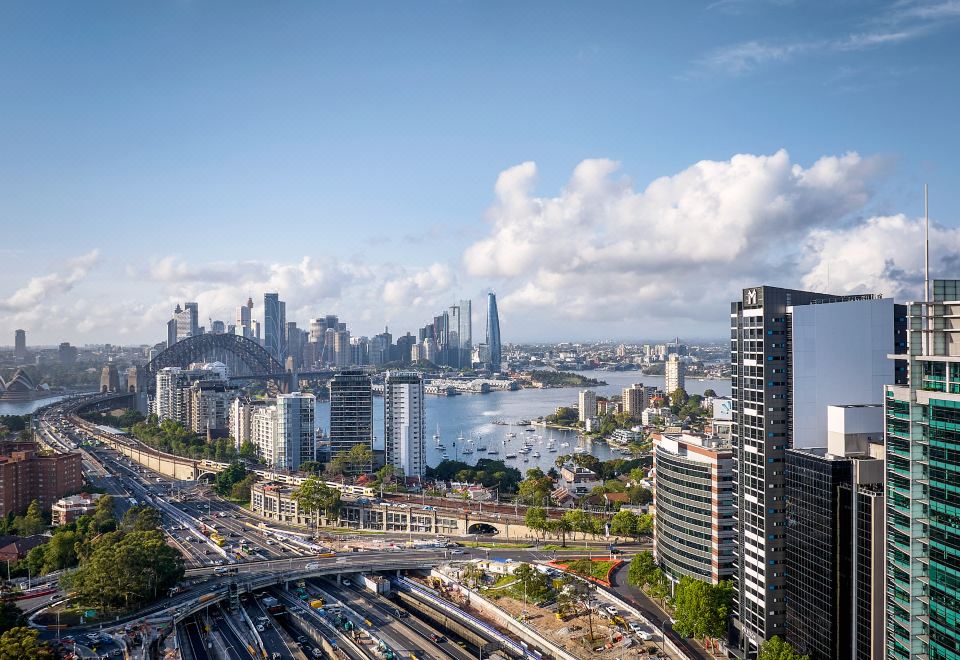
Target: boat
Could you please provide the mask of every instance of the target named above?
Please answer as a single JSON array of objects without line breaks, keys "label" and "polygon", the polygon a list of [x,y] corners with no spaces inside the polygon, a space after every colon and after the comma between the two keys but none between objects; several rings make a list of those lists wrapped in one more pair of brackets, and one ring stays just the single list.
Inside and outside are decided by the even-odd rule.
[{"label": "boat", "polygon": [[576,454],[580,454],[587,453],[587,449],[586,448],[581,446],[576,446],[578,447],[574,448],[574,453]]},{"label": "boat", "polygon": [[449,458],[448,454],[445,452],[443,452],[441,456],[442,459],[444,460],[448,460]]},{"label": "boat", "polygon": [[445,449],[445,445],[441,443],[439,443],[435,446],[439,449],[443,450]]},{"label": "boat", "polygon": [[560,446],[563,447],[569,447],[569,442],[563,441]]},{"label": "boat", "polygon": [[523,459],[523,463],[529,463],[529,459],[525,457]]},{"label": "boat", "polygon": [[499,451],[496,449],[491,449],[487,451],[488,456],[489,455],[499,455]]},{"label": "boat", "polygon": [[531,455],[531,457],[536,458],[540,458],[541,456],[541,454],[540,453],[535,451]]},{"label": "boat", "polygon": [[509,453],[505,455],[506,460],[507,459],[513,459],[517,458],[517,454],[515,453]]},{"label": "boat", "polygon": [[434,441],[439,445],[440,437],[440,432],[439,425],[438,423],[436,432],[433,436]]},{"label": "boat", "polygon": [[553,446],[551,446],[547,448],[548,452],[554,453],[557,452],[557,448]]},{"label": "boat", "polygon": [[536,432],[534,428],[527,428],[526,427],[525,432],[532,433]]},{"label": "boat", "polygon": [[470,455],[474,453],[474,450],[469,447],[465,448],[461,451],[461,454],[466,455]]},{"label": "boat", "polygon": [[508,438],[514,438],[518,435],[514,432],[510,432],[506,434]]}]

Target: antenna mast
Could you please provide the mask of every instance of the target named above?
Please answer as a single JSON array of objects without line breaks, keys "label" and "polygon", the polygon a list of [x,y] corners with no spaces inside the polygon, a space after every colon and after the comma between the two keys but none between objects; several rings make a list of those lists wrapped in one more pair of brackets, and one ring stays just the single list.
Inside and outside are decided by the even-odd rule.
[{"label": "antenna mast", "polygon": [[924,184],[924,202],[925,224],[925,283],[925,302],[930,303],[929,271],[929,224],[928,201],[928,188],[927,184]]}]

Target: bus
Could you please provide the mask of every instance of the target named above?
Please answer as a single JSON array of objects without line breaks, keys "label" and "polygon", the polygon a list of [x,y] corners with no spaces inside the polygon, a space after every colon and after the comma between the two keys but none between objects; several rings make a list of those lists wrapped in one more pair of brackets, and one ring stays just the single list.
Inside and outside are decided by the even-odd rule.
[{"label": "bus", "polygon": [[219,546],[222,547],[225,543],[225,539],[218,533],[215,531],[210,534],[210,539]]}]

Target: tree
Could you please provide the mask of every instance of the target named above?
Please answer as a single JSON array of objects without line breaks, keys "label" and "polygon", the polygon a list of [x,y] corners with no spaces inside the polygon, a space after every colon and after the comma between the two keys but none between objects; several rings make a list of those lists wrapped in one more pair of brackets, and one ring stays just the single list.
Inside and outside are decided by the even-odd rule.
[{"label": "tree", "polygon": [[633,537],[637,536],[638,515],[626,510],[621,510],[614,515],[611,520],[611,533],[616,536]]},{"label": "tree", "polygon": [[162,596],[184,576],[183,558],[177,550],[167,544],[163,533],[157,529],[147,531],[113,532],[102,535],[94,542],[92,555],[77,570],[62,577],[61,582],[65,589],[75,591],[79,603],[112,607],[141,606]]},{"label": "tree", "polygon": [[24,622],[24,612],[11,600],[2,600],[0,603],[0,633],[20,625]]},{"label": "tree", "polygon": [[533,566],[527,563],[521,563],[516,568],[512,574],[518,583],[513,590],[514,595],[521,595],[532,602],[536,603],[546,599],[550,592],[550,582],[546,574],[542,572]]},{"label": "tree", "polygon": [[19,516],[14,519],[13,526],[17,533],[22,536],[31,536],[41,533],[47,526],[43,517],[43,513],[38,500],[32,500],[29,505],[25,516]]},{"label": "tree", "polygon": [[464,581],[470,583],[475,589],[479,582],[480,582],[486,577],[486,573],[478,563],[471,562],[463,569],[463,577]]},{"label": "tree", "polygon": [[643,551],[636,554],[631,560],[628,572],[628,582],[635,587],[642,588],[650,583],[657,569],[657,565],[652,553],[648,551]]},{"label": "tree", "polygon": [[543,532],[546,530],[548,520],[544,509],[537,507],[528,507],[525,517],[525,523],[527,527],[535,532]]},{"label": "tree", "polygon": [[712,398],[717,397],[717,394],[715,390],[711,388],[708,388],[704,391],[703,396],[705,398]]},{"label": "tree", "polygon": [[257,461],[259,457],[257,446],[253,443],[249,441],[244,441],[239,448],[239,456],[247,459]]},{"label": "tree", "polygon": [[596,585],[589,580],[579,579],[570,575],[566,575],[562,578],[563,584],[561,591],[571,594],[576,602],[581,608],[586,610],[588,616],[589,638],[591,642],[595,639],[592,621],[592,615],[593,611],[590,604],[593,599],[596,592]]},{"label": "tree", "polygon": [[658,568],[653,573],[649,582],[649,593],[652,598],[660,600],[662,605],[670,596],[671,590],[670,585],[670,581],[662,570]]},{"label": "tree", "polygon": [[226,496],[230,494],[232,487],[246,476],[247,471],[245,465],[239,462],[234,462],[217,475],[214,482],[214,489],[217,494],[221,496]]},{"label": "tree", "polygon": [[809,656],[799,654],[792,645],[782,639],[778,636],[774,636],[761,645],[757,656],[757,660],[809,660]]},{"label": "tree", "polygon": [[653,534],[654,524],[654,517],[650,514],[642,514],[638,516],[636,530],[637,536],[650,536]]},{"label": "tree", "polygon": [[685,390],[681,388],[678,388],[669,394],[671,409],[672,407],[674,413],[677,413],[682,406],[686,403],[689,398]]},{"label": "tree", "polygon": [[687,637],[698,638],[721,638],[726,636],[732,589],[731,585],[727,580],[715,585],[683,575],[676,586],[674,596],[675,617],[674,630]]},{"label": "tree", "polygon": [[639,505],[641,506],[649,504],[653,501],[653,495],[650,489],[648,489],[638,484],[638,485],[628,488],[627,492],[630,498],[631,504]]},{"label": "tree", "polygon": [[561,536],[561,547],[566,548],[566,535],[572,532],[573,527],[565,515],[560,518],[548,520],[547,526],[547,530],[556,535]]},{"label": "tree", "polygon": [[530,476],[519,484],[518,491],[518,498],[521,503],[532,505],[544,506],[549,505],[551,492],[553,491],[553,481],[541,472],[539,476]]},{"label": "tree", "polygon": [[354,446],[348,451],[339,453],[335,455],[327,467],[328,472],[335,476],[354,476],[369,471],[372,463],[373,456],[372,451],[368,445],[359,444]]},{"label": "tree", "polygon": [[103,533],[116,530],[116,519],[114,511],[114,503],[113,498],[109,495],[102,495],[97,501],[91,524],[96,533]]},{"label": "tree", "polygon": [[250,472],[239,482],[238,482],[232,486],[229,497],[234,500],[245,500],[249,501],[250,497],[250,490],[254,484],[258,481],[259,477],[256,473]]},{"label": "tree", "polygon": [[[340,492],[328,486],[315,477],[308,477],[293,494],[293,498],[297,503],[298,509],[308,515],[323,512],[327,518],[336,518],[339,514],[341,503]],[[319,528],[319,516],[315,516],[315,525]]]},{"label": "tree", "polygon": [[79,535],[74,531],[57,532],[52,537],[48,543],[43,546],[39,546],[43,551],[43,558],[42,573],[47,573],[75,566],[78,561],[77,547],[80,540]]},{"label": "tree", "polygon": [[147,505],[138,505],[127,510],[122,521],[122,528],[126,531],[146,531],[160,529],[162,525],[162,518],[159,510]]},{"label": "tree", "polygon": [[34,660],[53,660],[54,654],[48,643],[39,641],[39,631],[26,627],[14,627],[4,632],[0,637],[0,660],[20,660],[27,658]]}]

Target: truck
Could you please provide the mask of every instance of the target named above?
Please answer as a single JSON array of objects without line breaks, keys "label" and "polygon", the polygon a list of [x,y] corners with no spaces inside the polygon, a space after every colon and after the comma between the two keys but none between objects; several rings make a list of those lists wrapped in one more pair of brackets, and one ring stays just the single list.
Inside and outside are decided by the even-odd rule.
[{"label": "truck", "polygon": [[277,599],[271,596],[267,596],[262,599],[263,607],[269,608],[273,606],[277,605],[278,601]]}]

